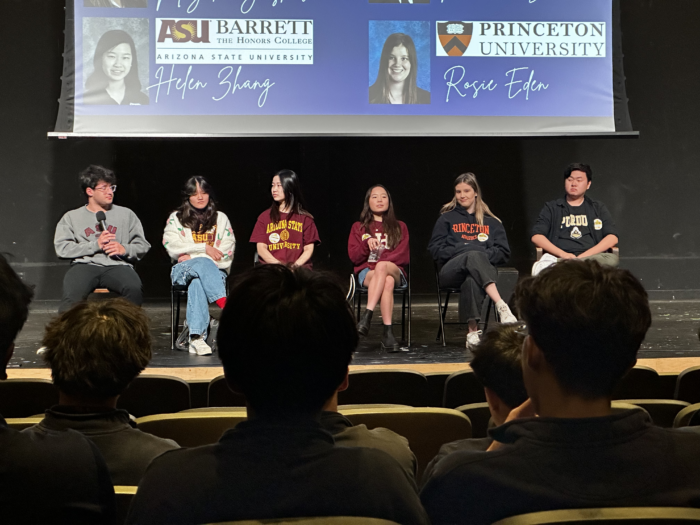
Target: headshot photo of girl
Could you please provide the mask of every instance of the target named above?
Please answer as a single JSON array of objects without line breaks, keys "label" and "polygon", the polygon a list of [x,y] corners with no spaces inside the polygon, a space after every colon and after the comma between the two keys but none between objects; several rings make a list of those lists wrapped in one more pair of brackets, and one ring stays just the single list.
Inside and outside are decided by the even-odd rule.
[{"label": "headshot photo of girl", "polygon": [[430,104],[431,98],[430,92],[419,87],[417,83],[419,68],[419,63],[414,40],[406,33],[392,33],[385,41],[381,53],[376,80],[369,90],[369,103],[374,104]]},{"label": "headshot photo of girl", "polygon": [[149,98],[142,90],[142,85],[139,76],[137,49],[131,36],[123,30],[110,30],[103,34],[97,44],[93,59],[94,70],[85,83],[85,92],[83,98],[83,103],[93,105],[149,105]]},{"label": "headshot photo of girl", "polygon": [[148,7],[148,0],[84,0],[84,7],[120,8],[144,8]]}]

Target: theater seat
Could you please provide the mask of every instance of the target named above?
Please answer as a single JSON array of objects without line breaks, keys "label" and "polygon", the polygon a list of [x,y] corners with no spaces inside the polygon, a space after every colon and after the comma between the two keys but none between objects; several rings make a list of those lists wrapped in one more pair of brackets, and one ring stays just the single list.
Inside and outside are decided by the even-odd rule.
[{"label": "theater seat", "polygon": [[493,525],[572,525],[590,522],[600,525],[624,523],[632,524],[642,523],[650,525],[657,524],[679,524],[700,523],[700,509],[667,507],[628,507],[626,508],[600,508],[556,510],[531,513],[507,518],[494,523]]},{"label": "theater seat", "polygon": [[661,380],[657,371],[649,367],[638,365],[629,370],[629,371],[618,384],[613,393],[612,399],[616,400],[625,399],[656,399],[660,398]]},{"label": "theater seat", "polygon": [[246,407],[246,398],[242,395],[231,391],[226,380],[224,375],[220,375],[213,379],[209,384],[207,398],[207,407]]},{"label": "theater seat", "polygon": [[269,524],[282,525],[304,525],[309,524],[318,525],[322,524],[335,525],[399,525],[397,522],[375,518],[359,517],[332,516],[330,517],[294,518],[271,519],[222,522],[209,525],[265,525]]},{"label": "theater seat", "polygon": [[338,393],[338,404],[397,404],[418,407],[425,407],[428,403],[428,382],[424,374],[411,370],[361,370],[351,371],[349,375],[349,386],[347,390]]},{"label": "theater seat", "polygon": [[43,412],[58,403],[58,391],[48,379],[9,379],[0,382],[0,414],[6,418],[21,418],[30,417]]},{"label": "theater seat", "polygon": [[17,418],[7,418],[6,422],[9,427],[20,431],[40,423],[43,419],[43,416],[33,416],[35,417]]},{"label": "theater seat", "polygon": [[234,427],[239,423],[247,419],[246,411],[229,411],[225,412],[185,412],[177,414],[165,414],[142,417],[136,419],[137,427],[141,430],[159,437],[171,439],[183,447],[193,447],[216,443],[225,431]]},{"label": "theater seat", "polygon": [[472,370],[467,370],[459,371],[452,374],[446,380],[444,389],[443,404],[444,408],[455,408],[462,405],[485,402],[486,399],[483,387]]},{"label": "theater seat", "polygon": [[488,403],[486,401],[481,403],[473,403],[460,406],[455,409],[463,413],[470,419],[472,426],[472,438],[480,438],[487,437],[489,427],[492,423],[492,418]]},{"label": "theater seat", "polygon": [[692,404],[700,402],[700,366],[696,366],[687,369],[681,372],[678,377],[676,383],[674,398],[680,400],[688,402]]},{"label": "theater seat", "polygon": [[410,408],[362,409],[338,410],[355,425],[363,424],[370,428],[382,427],[387,428],[406,438],[417,459],[417,475],[416,479],[420,479],[426,466],[435,456],[443,444],[453,441],[472,437],[472,426],[469,418],[460,412],[455,410],[440,408]]},{"label": "theater seat", "polygon": [[148,415],[174,413],[191,408],[190,388],[187,382],[177,377],[160,375],[139,375],[118,399],[118,407],[126,410],[135,417],[143,417]]},{"label": "theater seat", "polygon": [[632,404],[641,407],[647,411],[655,425],[664,428],[671,428],[678,413],[685,408],[689,406],[689,403],[682,401],[663,399],[627,399],[620,402]]},{"label": "theater seat", "polygon": [[137,491],[137,486],[114,486],[116,505],[116,516],[115,523],[118,525],[125,524],[131,502]]},{"label": "theater seat", "polygon": [[680,411],[676,416],[673,423],[673,428],[678,428],[688,426],[700,410],[700,403],[696,403],[685,408]]}]

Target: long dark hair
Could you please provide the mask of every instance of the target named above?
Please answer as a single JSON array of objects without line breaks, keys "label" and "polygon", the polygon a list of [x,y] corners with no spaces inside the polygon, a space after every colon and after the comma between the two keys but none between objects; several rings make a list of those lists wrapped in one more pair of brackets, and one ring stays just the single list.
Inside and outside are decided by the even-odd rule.
[{"label": "long dark hair", "polygon": [[102,68],[102,59],[104,54],[119,45],[125,43],[130,45],[132,56],[132,63],[130,72],[124,79],[126,92],[140,92],[142,88],[138,73],[138,61],[136,47],[132,38],[129,34],[122,30],[110,30],[103,34],[98,42],[93,59],[94,71],[87,80],[85,85],[86,89],[86,95],[104,90],[109,85],[109,80]]},{"label": "long dark hair", "polygon": [[387,247],[391,249],[395,248],[401,240],[401,228],[395,216],[392,199],[388,190],[382,184],[375,184],[368,189],[365,196],[364,205],[360,217],[361,225],[368,234],[371,234],[370,230],[370,226],[374,219],[374,215],[370,208],[369,202],[372,192],[376,188],[381,188],[387,193],[389,204],[386,212],[382,216],[383,227],[384,231],[387,236]]},{"label": "long dark hair", "polygon": [[413,40],[409,35],[402,33],[394,33],[387,38],[384,44],[381,54],[377,79],[373,87],[377,93],[376,98],[369,102],[383,104],[390,103],[390,90],[388,86],[388,66],[391,53],[394,48],[402,45],[406,47],[411,67],[409,74],[404,82],[403,95],[403,104],[418,104],[418,98],[417,76],[418,66],[418,61],[416,49]]},{"label": "long dark hair", "polygon": [[[306,215],[312,218],[314,217],[305,209],[306,206],[298,175],[292,170],[285,169],[277,172],[273,177],[278,176],[280,180],[284,194],[284,198],[285,206],[289,211],[290,216],[294,214],[301,215]],[[273,222],[278,222],[280,219],[280,204],[274,200],[270,210],[270,217]]]},{"label": "long dark hair", "polygon": [[[181,191],[182,199],[182,204],[177,210],[177,218],[184,227],[190,228],[193,232],[200,233],[208,231],[216,225],[218,212],[213,189],[207,180],[201,176],[191,176],[185,183]],[[209,203],[203,210],[199,210],[190,204],[189,197],[197,193],[197,187],[198,183],[202,191],[209,195]]]}]

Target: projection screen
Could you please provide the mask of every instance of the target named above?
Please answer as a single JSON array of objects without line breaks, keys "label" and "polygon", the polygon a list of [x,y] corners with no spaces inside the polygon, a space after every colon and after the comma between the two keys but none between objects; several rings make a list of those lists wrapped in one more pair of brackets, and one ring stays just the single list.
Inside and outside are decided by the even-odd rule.
[{"label": "projection screen", "polygon": [[55,136],[443,136],[607,134],[632,131],[627,110],[619,28],[619,5],[610,0],[67,0],[63,85]]}]

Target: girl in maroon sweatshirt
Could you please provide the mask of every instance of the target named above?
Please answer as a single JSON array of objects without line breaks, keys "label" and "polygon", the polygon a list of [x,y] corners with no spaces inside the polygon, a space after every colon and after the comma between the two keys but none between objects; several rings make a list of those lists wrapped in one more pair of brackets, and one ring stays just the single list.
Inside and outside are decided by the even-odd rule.
[{"label": "girl in maroon sweatshirt", "polygon": [[360,285],[368,289],[368,298],[367,307],[358,325],[358,332],[365,337],[368,333],[374,308],[379,302],[383,323],[382,347],[390,352],[399,352],[399,345],[392,332],[392,317],[394,302],[393,289],[407,286],[406,272],[410,259],[408,230],[403,222],[396,219],[390,194],[383,185],[375,185],[367,191],[362,212],[359,221],[353,224],[348,241],[348,254],[355,267],[354,270]]}]

